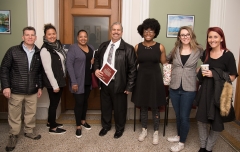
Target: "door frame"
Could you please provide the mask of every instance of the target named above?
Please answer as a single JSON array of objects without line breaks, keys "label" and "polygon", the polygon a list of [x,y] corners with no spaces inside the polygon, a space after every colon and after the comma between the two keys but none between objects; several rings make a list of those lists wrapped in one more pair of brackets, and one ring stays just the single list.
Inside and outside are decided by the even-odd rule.
[{"label": "door frame", "polygon": [[[236,84],[235,98],[234,102],[234,106],[236,118],[236,120],[240,121],[240,81],[238,77]],[[240,53],[239,55],[239,59],[238,62],[239,60],[238,66],[238,70],[237,70],[239,74],[240,68]]]},{"label": "door frame", "polygon": [[[112,0],[107,0],[109,1],[109,5],[111,5],[112,10],[118,10],[118,16],[113,16],[119,20],[111,20],[111,16],[112,12],[110,9],[106,11],[102,10],[101,8],[108,8],[100,5],[96,6],[95,4],[95,9],[93,8],[91,8],[88,12],[83,9],[89,6],[82,5],[78,7],[81,7],[79,8],[74,8],[73,13],[71,14],[77,14],[77,12],[81,12],[83,15],[80,16],[87,17],[95,16],[104,17],[110,17],[109,22],[110,22],[109,25],[112,25],[115,21],[121,22],[122,2],[122,0],[116,0],[118,1],[118,5],[116,5],[120,7],[117,7],[111,3]],[[64,7],[65,3],[64,4],[65,0],[59,0],[59,38],[60,39],[62,43],[69,44],[73,44],[74,42],[74,41],[72,37],[69,39],[64,39],[64,18],[66,14],[63,14]],[[73,35],[75,33],[73,32],[74,30],[72,26],[69,30],[70,31],[69,35]],[[69,22],[73,22],[73,17],[75,16],[71,15],[68,17]],[[87,2],[90,6],[90,3],[94,3],[94,1],[92,0],[87,0]],[[105,15],[101,15],[101,12],[102,13],[105,13]],[[110,35],[109,33],[109,37],[110,39]],[[82,10],[79,9],[83,8],[82,9]],[[75,0],[71,0],[73,1]],[[70,5],[69,3],[68,5]],[[93,11],[94,10],[96,11]]]},{"label": "door frame", "polygon": [[[70,36],[69,35],[74,35],[74,28],[72,27],[68,28],[68,39],[64,37],[64,30],[66,29],[64,23],[67,19],[67,21],[73,23],[73,17],[75,16],[79,16],[79,14],[83,14],[80,16],[87,17],[97,16],[100,17],[109,17],[109,30],[111,25],[115,22],[121,22],[122,2],[122,0],[115,0],[114,2],[111,0],[107,0],[108,2],[108,7],[104,6],[98,5],[94,2],[98,1],[88,0],[87,1],[86,5],[78,5],[77,7],[74,7],[71,14],[64,14],[64,6],[68,5],[73,5],[74,1],[75,0],[71,0],[70,4],[69,1],[63,0],[59,0],[59,38],[63,45],[64,44],[73,44],[74,42],[74,38]],[[69,91],[68,86],[64,87],[63,93],[61,97],[61,108],[62,112],[66,111],[66,107],[67,97],[66,92]],[[117,9],[118,11],[117,15],[112,15],[112,11],[116,11]],[[93,2],[94,4],[94,8],[92,7],[87,10],[86,8],[88,7],[87,5],[92,6]],[[110,32],[108,36],[110,39]],[[106,8],[112,8],[107,10],[106,9]],[[114,20],[115,17],[118,20]],[[117,3],[118,5],[115,4]]]}]

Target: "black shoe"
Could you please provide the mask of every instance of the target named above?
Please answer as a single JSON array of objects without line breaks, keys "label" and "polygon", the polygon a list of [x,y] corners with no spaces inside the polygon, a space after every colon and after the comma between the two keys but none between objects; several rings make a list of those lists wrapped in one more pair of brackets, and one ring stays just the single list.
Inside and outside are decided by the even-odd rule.
[{"label": "black shoe", "polygon": [[57,128],[56,129],[56,130],[49,129],[49,133],[52,134],[62,134],[66,133],[66,130],[65,129]]},{"label": "black shoe", "polygon": [[116,131],[114,135],[114,139],[115,137],[116,139],[121,137],[122,136],[124,131]]},{"label": "black shoe", "polygon": [[104,128],[103,127],[99,133],[99,136],[103,136],[107,134],[107,132],[111,129]]},{"label": "black shoe", "polygon": [[[63,124],[56,123],[56,127],[58,128],[62,128],[63,126]],[[47,123],[46,127],[47,125],[47,128],[50,128],[50,123]]]},{"label": "black shoe", "polygon": [[91,126],[86,122],[85,123],[80,125],[83,127],[87,130],[91,130]]},{"label": "black shoe", "polygon": [[204,148],[200,148],[198,152],[206,152],[206,149]]},{"label": "black shoe", "polygon": [[77,138],[81,138],[82,136],[81,129],[76,129],[76,136]]}]

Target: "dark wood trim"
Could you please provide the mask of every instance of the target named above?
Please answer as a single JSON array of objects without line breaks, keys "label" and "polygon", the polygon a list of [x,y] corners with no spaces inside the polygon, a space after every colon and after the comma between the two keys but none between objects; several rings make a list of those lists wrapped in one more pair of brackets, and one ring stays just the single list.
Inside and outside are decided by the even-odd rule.
[{"label": "dark wood trim", "polygon": [[64,14],[63,13],[64,7],[63,9],[64,4],[64,0],[59,0],[59,38],[62,43],[63,39],[63,29],[64,29],[63,24],[63,20]]},{"label": "dark wood trim", "polygon": [[[63,14],[64,10],[64,0],[59,0],[59,38],[62,43],[63,41],[63,32],[64,26],[63,22],[64,12]],[[65,106],[66,100],[66,93],[64,92],[68,91],[66,87],[65,87],[62,94],[61,99],[61,112],[65,112],[66,110],[66,104]]]},{"label": "dark wood trim", "polygon": [[8,112],[8,100],[3,94],[1,89],[0,92],[0,104],[1,104],[0,108],[0,112]]},{"label": "dark wood trim", "polygon": [[[236,120],[240,121],[240,81],[238,77],[236,85],[235,97],[234,106],[236,118]],[[239,57],[238,70],[238,74],[240,70],[240,55],[239,53]]]}]

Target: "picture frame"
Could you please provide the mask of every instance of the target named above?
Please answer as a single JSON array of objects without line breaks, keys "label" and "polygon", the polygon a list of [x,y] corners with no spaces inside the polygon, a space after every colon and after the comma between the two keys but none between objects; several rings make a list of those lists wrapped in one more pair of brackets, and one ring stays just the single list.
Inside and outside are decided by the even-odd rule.
[{"label": "picture frame", "polygon": [[3,34],[11,34],[11,17],[10,10],[0,10],[0,33]]},{"label": "picture frame", "polygon": [[166,37],[171,37],[169,38],[177,37],[178,32],[180,28],[180,27],[184,26],[188,26],[192,28],[192,30],[194,29],[194,25],[195,17],[194,15],[179,15],[167,14],[167,28]]},{"label": "picture frame", "polygon": [[101,43],[101,26],[95,26],[95,31],[96,39],[96,43],[99,43],[97,44]]}]

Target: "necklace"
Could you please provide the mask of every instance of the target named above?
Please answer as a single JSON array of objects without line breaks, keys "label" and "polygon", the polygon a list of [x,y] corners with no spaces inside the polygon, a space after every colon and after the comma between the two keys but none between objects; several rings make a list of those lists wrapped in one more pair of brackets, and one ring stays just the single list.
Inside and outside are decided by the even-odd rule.
[{"label": "necklace", "polygon": [[152,47],[150,45],[149,47],[145,46],[145,49],[152,49]]},{"label": "necklace", "polygon": [[145,47],[145,49],[152,49],[151,45],[152,46],[156,44],[156,42],[152,41],[152,43],[147,43],[146,45],[146,42],[143,42],[143,44]]}]

